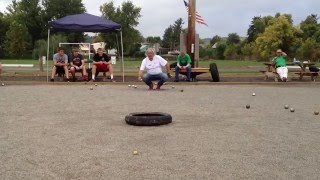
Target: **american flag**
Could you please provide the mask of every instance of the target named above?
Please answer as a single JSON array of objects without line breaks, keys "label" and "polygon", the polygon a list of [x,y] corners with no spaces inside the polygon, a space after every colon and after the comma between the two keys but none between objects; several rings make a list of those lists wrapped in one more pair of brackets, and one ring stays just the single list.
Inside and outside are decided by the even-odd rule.
[{"label": "american flag", "polygon": [[[196,14],[196,22],[199,22],[197,23],[202,24],[208,26],[205,21],[202,17],[197,11]],[[184,0],[184,3],[187,10],[189,13],[189,4]]]}]

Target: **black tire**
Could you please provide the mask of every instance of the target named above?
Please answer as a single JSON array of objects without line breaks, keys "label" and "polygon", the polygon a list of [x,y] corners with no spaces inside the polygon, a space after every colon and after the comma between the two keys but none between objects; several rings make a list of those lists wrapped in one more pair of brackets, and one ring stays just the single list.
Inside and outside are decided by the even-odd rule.
[{"label": "black tire", "polygon": [[137,126],[158,126],[167,124],[172,123],[172,117],[170,114],[162,113],[154,112],[156,113],[132,113],[125,117],[125,120],[127,124]]},{"label": "black tire", "polygon": [[213,82],[220,82],[220,78],[218,68],[216,64],[215,63],[211,63],[213,64],[210,64],[210,70]]}]

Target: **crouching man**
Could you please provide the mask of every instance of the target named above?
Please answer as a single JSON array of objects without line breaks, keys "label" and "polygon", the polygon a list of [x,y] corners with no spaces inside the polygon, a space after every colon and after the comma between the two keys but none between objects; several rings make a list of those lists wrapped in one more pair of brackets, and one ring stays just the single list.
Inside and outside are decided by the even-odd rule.
[{"label": "crouching man", "polygon": [[69,57],[69,61],[71,68],[70,66],[70,71],[73,77],[73,80],[75,83],[76,79],[75,73],[78,72],[82,73],[83,79],[85,81],[87,81],[87,75],[86,71],[85,62],[83,57],[80,53],[79,55],[79,50],[75,48],[75,49],[71,50],[73,51],[71,55]]},{"label": "crouching man", "polygon": [[58,53],[53,56],[53,59],[54,65],[52,69],[51,83],[52,82],[54,82],[54,77],[56,74],[63,75],[63,73],[66,77],[66,80],[69,81],[68,64],[68,56],[64,53],[64,49],[63,48],[59,48],[58,51]]},{"label": "crouching man", "polygon": [[[138,81],[142,81],[142,80],[149,86],[149,90],[154,90],[153,83],[152,81],[159,81],[156,89],[160,91],[161,86],[169,79],[167,78],[171,78],[170,71],[170,66],[167,61],[160,56],[156,55],[155,56],[155,51],[151,48],[149,48],[146,52],[146,57],[142,62],[139,73]],[[163,73],[162,71],[162,67],[166,67],[167,73],[168,74]],[[147,72],[144,76],[143,73],[146,69]]]},{"label": "crouching man", "polygon": [[280,49],[278,51],[277,49],[277,54],[275,58],[272,60],[275,66],[276,70],[276,71],[280,77],[280,78],[283,82],[287,82],[288,76],[288,68],[286,66],[286,60],[287,54]]}]

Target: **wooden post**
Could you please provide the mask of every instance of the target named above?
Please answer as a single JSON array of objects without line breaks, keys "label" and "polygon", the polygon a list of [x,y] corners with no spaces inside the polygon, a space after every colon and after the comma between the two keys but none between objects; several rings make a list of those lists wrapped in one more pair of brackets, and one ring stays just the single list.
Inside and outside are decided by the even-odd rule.
[{"label": "wooden post", "polygon": [[187,44],[187,52],[190,56],[192,60],[192,66],[194,69],[195,65],[195,38],[196,32],[195,34],[196,29],[195,25],[196,13],[196,0],[189,0],[189,5],[188,22],[188,27]]}]

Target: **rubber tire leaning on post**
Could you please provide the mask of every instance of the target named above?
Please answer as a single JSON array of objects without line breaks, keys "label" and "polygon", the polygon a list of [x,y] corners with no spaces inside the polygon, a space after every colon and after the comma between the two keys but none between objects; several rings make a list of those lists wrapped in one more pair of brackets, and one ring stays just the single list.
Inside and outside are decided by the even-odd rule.
[{"label": "rubber tire leaning on post", "polygon": [[213,82],[220,82],[220,78],[218,68],[216,64],[215,63],[211,63],[213,64],[210,64],[210,70]]},{"label": "rubber tire leaning on post", "polygon": [[172,117],[170,114],[155,112],[153,113],[132,113],[125,117],[125,120],[127,124],[137,126],[158,126],[167,124],[172,123]]}]

